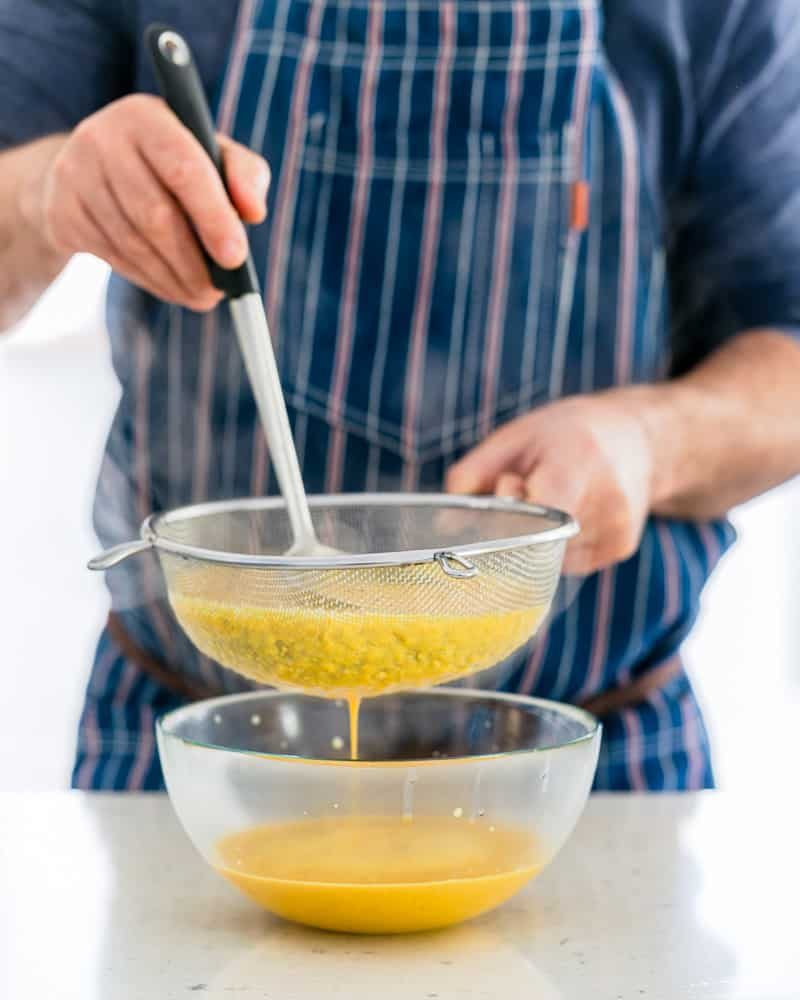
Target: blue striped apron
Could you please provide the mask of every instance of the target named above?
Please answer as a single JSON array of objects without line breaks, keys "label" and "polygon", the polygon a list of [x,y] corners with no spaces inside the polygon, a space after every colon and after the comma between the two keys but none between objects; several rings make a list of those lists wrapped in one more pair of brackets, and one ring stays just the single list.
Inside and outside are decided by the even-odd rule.
[{"label": "blue striped apron", "polygon": [[[251,234],[308,491],[440,489],[447,467],[499,425],[553,398],[664,377],[671,363],[663,241],[650,193],[643,188],[636,128],[629,104],[604,56],[599,0],[242,0],[217,106],[219,127],[267,156],[274,170],[268,222]],[[129,537],[147,513],[200,500],[277,491],[233,334],[224,309],[204,317],[158,303],[116,278],[108,296],[113,359],[124,391],[109,439],[97,496],[95,525],[104,544]],[[504,670],[504,687],[575,702],[620,686],[675,659],[695,616],[702,586],[731,538],[728,526],[650,520],[636,556],[588,579],[535,645]],[[81,724],[74,782],[79,787],[126,789],[162,787],[153,736],[153,719],[180,700],[125,656],[108,632],[100,640]],[[683,669],[641,704],[608,715],[597,788],[697,789],[712,782],[706,733]],[[248,684],[195,651],[171,618],[157,567],[143,559],[109,575],[114,607],[137,644],[212,691],[238,691]]]}]

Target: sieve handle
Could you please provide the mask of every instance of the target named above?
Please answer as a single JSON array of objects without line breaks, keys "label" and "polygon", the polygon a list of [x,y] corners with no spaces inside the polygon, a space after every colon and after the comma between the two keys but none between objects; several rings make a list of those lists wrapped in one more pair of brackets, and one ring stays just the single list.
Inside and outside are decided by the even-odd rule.
[{"label": "sieve handle", "polygon": [[112,568],[127,559],[151,549],[154,545],[150,540],[139,540],[120,544],[105,551],[91,559],[88,564],[89,569],[95,571],[104,571]]},{"label": "sieve handle", "polygon": [[477,566],[469,560],[461,556],[451,552],[442,551],[435,554],[434,559],[446,575],[456,579],[471,579],[477,576],[479,572]]}]

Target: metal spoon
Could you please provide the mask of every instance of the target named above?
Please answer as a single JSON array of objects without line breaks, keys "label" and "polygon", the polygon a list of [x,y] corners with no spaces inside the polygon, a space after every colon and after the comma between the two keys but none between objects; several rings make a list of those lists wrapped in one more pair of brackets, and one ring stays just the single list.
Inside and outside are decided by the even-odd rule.
[{"label": "metal spoon", "polygon": [[[286,554],[316,557],[341,555],[340,551],[323,545],[317,537],[311,517],[289,421],[258,279],[251,256],[239,269],[223,270],[206,255],[213,285],[226,293],[234,327],[269,448],[270,456],[287,509],[294,540]],[[223,163],[205,93],[188,44],[182,36],[164,25],[152,25],[147,29],[146,38],[162,95],[172,110],[203,146],[225,182]]]}]

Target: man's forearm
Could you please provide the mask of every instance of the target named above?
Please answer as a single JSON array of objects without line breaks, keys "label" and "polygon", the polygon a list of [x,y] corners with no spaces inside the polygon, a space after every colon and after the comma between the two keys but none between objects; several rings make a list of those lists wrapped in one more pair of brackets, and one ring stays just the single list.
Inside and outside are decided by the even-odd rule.
[{"label": "man's forearm", "polygon": [[66,264],[67,258],[49,248],[37,219],[39,208],[35,203],[37,182],[65,140],[65,136],[53,136],[0,154],[0,333],[9,328],[25,315]]},{"label": "man's forearm", "polygon": [[733,507],[800,474],[800,344],[775,331],[751,331],[734,338],[686,376],[663,385],[630,389],[632,405],[638,410],[652,445],[654,459],[652,505],[654,513],[677,518],[709,518],[724,515]]}]

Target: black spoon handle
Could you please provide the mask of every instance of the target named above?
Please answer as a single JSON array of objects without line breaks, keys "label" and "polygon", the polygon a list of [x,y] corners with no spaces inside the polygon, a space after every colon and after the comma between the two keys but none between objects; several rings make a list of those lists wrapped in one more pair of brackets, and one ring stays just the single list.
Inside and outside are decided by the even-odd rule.
[{"label": "black spoon handle", "polygon": [[[146,29],[145,38],[161,93],[170,108],[201,144],[215,165],[225,185],[224,165],[206,95],[189,46],[183,37],[165,25],[153,24]],[[251,254],[243,265],[234,269],[224,269],[214,261],[201,245],[213,284],[230,298],[235,299],[251,293],[260,294],[259,284]]]}]

